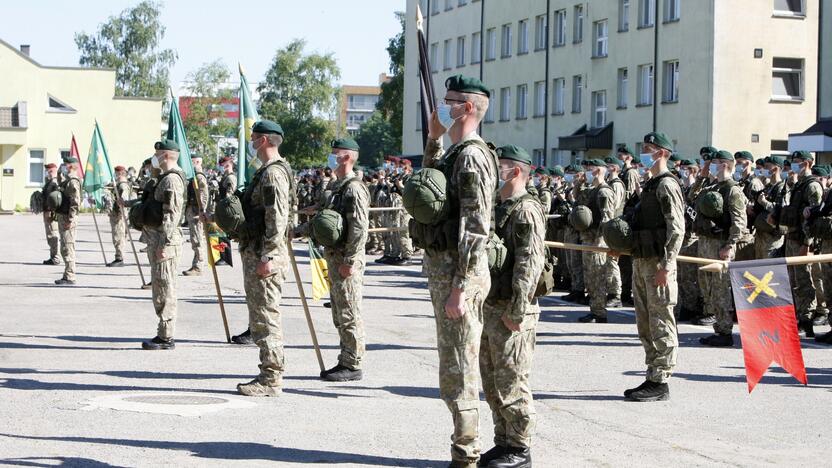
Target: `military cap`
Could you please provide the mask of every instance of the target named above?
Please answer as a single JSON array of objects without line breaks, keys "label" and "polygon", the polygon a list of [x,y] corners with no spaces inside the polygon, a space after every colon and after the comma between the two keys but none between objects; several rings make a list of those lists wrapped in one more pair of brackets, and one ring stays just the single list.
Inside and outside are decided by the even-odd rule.
[{"label": "military cap", "polygon": [[705,146],[701,148],[700,148],[699,152],[700,156],[702,156],[704,160],[709,160],[711,159],[711,155],[717,152],[717,149],[711,146]]},{"label": "military cap", "polygon": [[116,172],[122,172],[126,171],[125,167],[121,165],[119,165],[114,168],[115,173]]},{"label": "military cap", "polygon": [[64,163],[70,164],[74,164],[79,162],[78,158],[72,157],[73,156],[69,156],[64,158],[63,159]]},{"label": "military cap", "polygon": [[412,162],[408,159],[402,159],[401,161],[404,166],[411,166],[412,164]]},{"label": "military cap", "polygon": [[720,150],[713,154],[712,155],[711,159],[713,160],[717,159],[722,160],[727,160],[732,161],[735,159],[733,155],[729,152],[724,150]]},{"label": "military cap", "polygon": [[282,127],[278,124],[272,121],[268,120],[260,120],[253,125],[252,129],[252,133],[265,134],[278,134],[283,136],[284,134]]},{"label": "military cap", "polygon": [[[228,162],[232,162],[233,164],[233,159],[230,157],[226,157],[228,156],[221,158],[219,162],[220,165],[224,164]],[[303,169],[307,169],[309,168],[305,168]]]},{"label": "military cap", "polygon": [[478,78],[466,77],[462,75],[456,75],[448,78],[445,82],[446,89],[449,91],[454,91],[462,93],[467,93],[484,95],[490,99],[490,91]]},{"label": "military cap", "polygon": [[496,149],[499,159],[511,160],[531,165],[531,157],[526,150],[521,147],[514,145],[507,145]]},{"label": "military cap", "polygon": [[674,151],[671,155],[669,159],[669,161],[675,162],[679,162],[684,158],[679,153]]},{"label": "military cap", "polygon": [[194,152],[190,154],[191,159],[202,159],[202,155],[198,153]]},{"label": "military cap", "polygon": [[764,166],[764,165],[766,162],[766,158],[758,158],[755,163],[756,166]]},{"label": "military cap", "polygon": [[561,165],[556,165],[554,168],[550,169],[550,174],[554,176],[558,176],[562,177],[564,174],[564,169]]},{"label": "military cap", "polygon": [[534,172],[536,174],[540,174],[544,175],[548,174],[548,173],[547,169],[541,166],[542,167],[537,167]]},{"label": "military cap", "polygon": [[683,159],[679,161],[679,165],[682,166],[697,166],[698,164],[695,160],[691,159]]},{"label": "military cap", "polygon": [[829,175],[829,169],[825,166],[820,165],[822,166],[814,166],[812,169],[812,174],[816,176],[823,177],[828,177]]},{"label": "military cap", "polygon": [[44,166],[46,170],[50,169],[54,169],[57,168],[57,165],[53,163],[49,163]]},{"label": "military cap", "polygon": [[672,142],[669,137],[665,134],[660,132],[651,132],[644,136],[643,143],[648,143],[673,152],[673,146]]},{"label": "military cap", "polygon": [[773,155],[766,158],[766,162],[777,166],[781,168],[783,168],[786,164],[786,157],[782,156]]},{"label": "military cap", "polygon": [[147,158],[147,159],[143,161],[142,166],[150,165],[152,163],[151,159],[153,158]]},{"label": "military cap", "polygon": [[751,161],[754,161],[753,155],[748,151],[742,150],[744,151],[739,151],[734,153],[734,160],[743,159]]},{"label": "military cap", "polygon": [[[358,151],[360,150],[359,146],[355,140],[348,137],[338,138],[331,142],[331,147],[334,149],[345,149],[354,151]],[[395,159],[398,161],[398,158]]]},{"label": "military cap", "polygon": [[797,159],[801,159],[805,161],[814,161],[814,158],[810,152],[803,150],[798,150],[800,151],[795,151],[791,154],[791,158],[792,160]]},{"label": "military cap", "polygon": [[604,162],[608,165],[616,165],[620,168],[618,170],[623,169],[624,163],[620,160],[614,157],[611,156],[606,158],[605,157]]},{"label": "military cap", "polygon": [[600,159],[590,159],[583,161],[583,164],[588,167],[606,167],[606,164],[604,160]]},{"label": "military cap", "polygon": [[618,147],[617,152],[618,153],[622,153],[632,155],[634,154],[632,150],[626,145],[622,145]]},{"label": "military cap", "polygon": [[155,143],[154,148],[157,150],[175,151],[180,152],[180,147],[176,141],[168,139],[163,139]]}]

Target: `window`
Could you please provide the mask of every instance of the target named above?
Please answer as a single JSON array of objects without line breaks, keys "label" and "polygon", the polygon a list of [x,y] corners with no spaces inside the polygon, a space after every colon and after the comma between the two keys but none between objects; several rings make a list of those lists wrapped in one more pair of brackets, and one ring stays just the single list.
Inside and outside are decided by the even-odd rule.
[{"label": "window", "polygon": [[507,121],[510,119],[511,103],[511,95],[509,86],[501,89],[500,94],[500,101],[501,105],[500,112],[500,121]]},{"label": "window", "polygon": [[639,74],[638,79],[638,105],[643,106],[651,105],[653,100],[653,64],[646,64],[638,67]]},{"label": "window", "polygon": [[594,28],[595,46],[593,52],[593,57],[606,57],[608,54],[608,20],[596,21],[593,26]]},{"label": "window", "polygon": [[534,149],[532,156],[532,164],[536,166],[546,166],[545,155],[545,149]]},{"label": "window", "polygon": [[476,32],[472,34],[471,45],[471,64],[476,64],[480,63],[482,58],[481,32]]},{"label": "window", "polygon": [[50,95],[47,95],[48,99],[48,105],[47,112],[73,113],[77,112],[75,109],[58,99]]},{"label": "window", "polygon": [[581,104],[583,84],[581,75],[573,75],[572,96],[572,113],[581,113]]},{"label": "window", "polygon": [[564,46],[566,42],[566,10],[560,10],[555,12],[555,33],[554,46]]},{"label": "window", "polygon": [[678,21],[680,18],[680,0],[664,0],[664,21],[667,22]]},{"label": "window", "polygon": [[541,50],[546,48],[548,40],[548,20],[547,15],[538,15],[535,20],[535,51]]},{"label": "window", "polygon": [[418,100],[416,108],[417,113],[416,124],[416,130],[418,131],[422,130],[422,102]]},{"label": "window", "polygon": [[655,12],[656,0],[639,0],[639,28],[645,28],[654,26],[655,16]]},{"label": "window", "polygon": [[664,72],[663,83],[664,87],[663,94],[663,98],[664,102],[678,102],[679,96],[679,61],[668,61],[664,63]]},{"label": "window", "polygon": [[529,20],[525,19],[518,22],[518,54],[524,54],[528,53],[529,49],[528,38],[528,21]]},{"label": "window", "polygon": [[502,26],[501,35],[501,58],[511,57],[512,37],[511,24],[506,24]]},{"label": "window", "polygon": [[517,100],[516,119],[526,119],[528,116],[527,108],[528,94],[528,88],[527,84],[517,85]]},{"label": "window", "polygon": [[546,81],[537,81],[534,86],[534,97],[535,101],[534,116],[537,117],[544,116],[546,113]]},{"label": "window", "polygon": [[773,3],[774,15],[779,16],[805,16],[805,0],[774,0]]},{"label": "window", "polygon": [[592,93],[593,108],[592,127],[597,128],[604,127],[606,123],[607,108],[606,91],[597,91]]},{"label": "window", "polygon": [[461,67],[465,66],[465,39],[464,35],[457,38],[457,62],[456,66]]},{"label": "window", "polygon": [[444,41],[443,58],[443,64],[444,70],[448,70],[452,68],[452,39],[448,39]]},{"label": "window", "polygon": [[565,78],[557,78],[553,80],[553,99],[552,106],[554,115],[563,115],[565,106]]},{"label": "window", "polygon": [[496,36],[496,28],[491,28],[486,31],[486,60],[495,60],[496,58],[497,39]]},{"label": "window", "polygon": [[461,7],[467,5],[467,0],[458,0],[458,7]]},{"label": "window", "polygon": [[574,17],[573,40],[574,43],[578,43],[582,42],[583,34],[583,18],[584,14],[583,5],[576,5],[574,8]]},{"label": "window", "polygon": [[556,164],[558,165],[565,166],[571,163],[571,151],[567,150],[561,150],[557,148],[552,148],[551,152],[552,154],[552,164]]},{"label": "window", "polygon": [[69,150],[60,150],[59,152],[62,161],[70,157],[71,155],[71,151]]},{"label": "window", "polygon": [[[453,9],[453,0],[445,0],[445,4],[444,8],[446,12],[447,11]],[[438,4],[438,0],[436,0],[437,2]]]},{"label": "window", "polygon": [[39,150],[31,149],[29,152],[29,158],[28,163],[29,167],[28,184],[31,185],[42,185],[44,181],[44,168],[45,150]]},{"label": "window", "polygon": [[629,30],[630,1],[631,0],[619,0],[619,32],[625,32]]},{"label": "window", "polygon": [[789,58],[773,58],[772,87],[772,100],[803,100],[803,59]]},{"label": "window", "polygon": [[[489,105],[486,111],[486,113],[484,117],[484,122],[489,123],[495,122],[494,121],[494,110],[493,110],[495,106],[491,105]],[[495,90],[490,90],[490,92],[491,96],[495,96]]]},{"label": "window", "polygon": [[435,15],[439,13],[440,12],[439,5],[439,1],[437,0],[432,0],[434,1],[430,2],[431,15]]},{"label": "window", "polygon": [[429,56],[430,64],[433,74],[438,70],[438,43],[433,43],[430,47],[430,51]]},{"label": "window", "polygon": [[621,68],[618,70],[617,87],[617,108],[622,109],[626,109],[628,106],[628,100],[627,96],[628,88],[628,68]]},{"label": "window", "polygon": [[770,151],[772,155],[789,155],[788,146],[788,140],[771,140]]},{"label": "window", "polygon": [[427,12],[427,8],[426,6],[427,0],[419,0],[419,4],[420,12],[423,14]]}]

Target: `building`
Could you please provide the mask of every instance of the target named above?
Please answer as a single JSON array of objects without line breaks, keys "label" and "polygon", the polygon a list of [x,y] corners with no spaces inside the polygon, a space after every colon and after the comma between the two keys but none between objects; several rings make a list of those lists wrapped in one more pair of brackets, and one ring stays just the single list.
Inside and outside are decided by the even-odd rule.
[{"label": "building", "polygon": [[500,145],[514,142],[532,152],[536,164],[565,164],[579,158],[609,155],[618,145],[626,144],[639,151],[642,136],[655,129],[671,136],[682,155],[698,155],[698,148],[707,144],[734,151],[746,149],[757,155],[788,152],[788,133],[815,123],[819,0],[758,0],[754,2],[707,0],[608,0],[591,2],[570,0],[407,0],[403,143],[405,155],[422,152],[419,101],[418,49],[415,38],[417,4],[425,14],[424,24],[436,93],[444,93],[444,80],[455,73],[479,77],[492,89],[491,105],[482,127],[483,137]]},{"label": "building", "polygon": [[192,107],[200,104],[200,101],[208,101],[202,105],[208,105],[213,106],[210,110],[212,114],[216,113],[222,115],[222,118],[230,122],[235,123],[239,121],[239,97],[221,98],[216,104],[210,104],[216,100],[190,96],[180,96],[178,102],[181,118],[186,121],[191,112]]},{"label": "building", "polygon": [[387,74],[381,74],[379,78],[379,86],[363,86],[341,85],[341,93],[338,100],[339,109],[337,127],[339,130],[345,128],[347,133],[351,136],[357,135],[362,124],[367,121],[376,110],[376,106],[380,98],[381,90],[380,85],[388,80]]},{"label": "building", "polygon": [[820,15],[821,21],[819,37],[818,55],[819,59],[818,90],[817,121],[802,133],[797,133],[789,135],[789,147],[790,151],[803,150],[816,152],[818,162],[824,164],[832,164],[832,0],[820,0]]}]

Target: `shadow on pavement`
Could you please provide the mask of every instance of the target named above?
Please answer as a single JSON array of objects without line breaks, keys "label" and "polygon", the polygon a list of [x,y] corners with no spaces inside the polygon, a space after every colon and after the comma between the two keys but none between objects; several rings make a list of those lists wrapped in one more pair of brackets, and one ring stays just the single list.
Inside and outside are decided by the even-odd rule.
[{"label": "shadow on pavement", "polygon": [[27,457],[25,458],[18,458],[0,459],[0,464],[12,466],[45,467],[65,466],[70,467],[101,468],[106,467],[117,467],[120,465],[112,465],[91,459],[74,457]]},{"label": "shadow on pavement", "polygon": [[357,386],[342,386],[338,388],[357,390],[384,391],[398,396],[422,398],[436,399],[440,398],[439,388],[437,388],[402,386],[385,386],[379,387]]},{"label": "shadow on pavement", "polygon": [[[421,271],[417,271],[397,268],[393,270],[375,269],[371,269],[365,270],[365,276],[382,276],[386,277],[395,276],[400,276],[415,277],[424,278]],[[381,268],[383,268],[381,264],[376,264]],[[425,283],[423,281],[419,283]]]},{"label": "shadow on pavement", "polygon": [[[721,375],[682,373],[675,372],[672,377],[691,381],[702,382],[727,382],[746,383],[746,377],[744,372],[737,375]],[[798,381],[781,369],[769,369],[766,375],[760,380],[760,384],[804,387]],[[807,375],[809,384],[808,387],[821,387],[832,386],[832,374],[825,370],[813,368],[806,368]],[[637,375],[644,372],[627,371],[622,374],[626,375]],[[731,368],[722,367],[722,369],[735,369]],[[772,373],[779,374],[781,375],[772,375]]]},{"label": "shadow on pavement", "polygon": [[[371,343],[366,345],[366,350],[371,351],[400,350],[436,350],[436,347],[426,346],[413,346],[409,345],[387,344]],[[313,345],[285,345],[284,348],[293,349],[312,349]],[[340,349],[339,345],[320,345],[320,349]]]},{"label": "shadow on pavement", "polygon": [[557,394],[535,393],[533,395],[534,400],[570,400],[593,401],[612,401],[617,400],[624,401],[623,396],[613,395],[589,394]]}]

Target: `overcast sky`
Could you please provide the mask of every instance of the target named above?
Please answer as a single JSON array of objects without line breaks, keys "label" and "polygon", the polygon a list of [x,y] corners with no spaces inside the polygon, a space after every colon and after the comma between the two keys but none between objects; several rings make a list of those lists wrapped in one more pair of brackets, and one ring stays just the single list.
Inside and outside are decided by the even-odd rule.
[{"label": "overcast sky", "polygon": [[[242,62],[249,82],[258,82],[264,75],[277,50],[293,38],[304,38],[308,41],[307,50],[334,54],[341,71],[341,84],[360,85],[377,85],[379,73],[388,72],[387,40],[401,29],[393,13],[405,9],[405,0],[271,0],[255,2],[220,0],[168,0],[163,3],[161,19],[167,30],[161,46],[176,50],[179,58],[171,71],[171,80],[176,90],[187,74],[201,65],[219,58],[225,62],[236,80],[236,62]],[[31,44],[31,57],[43,65],[60,66],[78,66],[79,53],[74,41],[75,32],[95,33],[105,19],[139,2],[135,0],[1,0],[0,16],[3,20],[0,38],[12,45]]]}]

